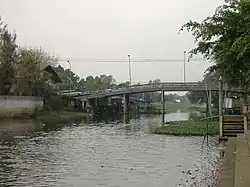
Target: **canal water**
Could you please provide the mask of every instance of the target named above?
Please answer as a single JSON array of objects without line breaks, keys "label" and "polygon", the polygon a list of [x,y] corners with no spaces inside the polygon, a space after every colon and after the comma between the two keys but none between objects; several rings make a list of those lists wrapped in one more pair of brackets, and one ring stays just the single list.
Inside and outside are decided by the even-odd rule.
[{"label": "canal water", "polygon": [[[119,120],[105,123],[99,122],[87,122],[76,125],[48,127],[31,121],[7,121],[1,122],[0,129],[0,186],[35,187],[51,186],[60,187],[94,187],[98,186],[107,187],[152,187],[199,186],[203,187],[212,186],[215,178],[221,149],[216,138],[209,138],[208,144],[203,137],[179,137],[154,135],[150,131],[154,125],[160,124],[161,116],[141,116],[130,120],[127,124]],[[166,121],[177,120],[184,120],[188,119],[188,113],[179,113],[168,114],[164,117]]]}]

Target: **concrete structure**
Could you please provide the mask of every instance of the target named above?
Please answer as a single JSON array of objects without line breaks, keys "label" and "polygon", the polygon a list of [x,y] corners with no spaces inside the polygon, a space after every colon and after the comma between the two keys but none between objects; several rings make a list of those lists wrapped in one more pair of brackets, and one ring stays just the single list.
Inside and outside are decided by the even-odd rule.
[{"label": "concrete structure", "polygon": [[237,137],[231,138],[229,139],[228,144],[226,148],[222,162],[220,166],[219,175],[216,187],[248,187],[250,183],[249,171],[250,163],[249,144],[250,146],[250,133],[249,131],[244,134],[238,135]]},{"label": "concrete structure", "polygon": [[[118,96],[123,96],[124,99],[130,97],[126,95],[134,95],[140,93],[152,92],[156,92],[161,91],[162,113],[165,113],[164,91],[208,91],[207,109],[209,109],[210,107],[210,113],[211,115],[211,101],[212,91],[219,91],[220,93],[219,103],[221,103],[222,92],[225,90],[228,92],[243,93],[244,93],[244,91],[240,89],[233,89],[229,90],[227,86],[223,87],[220,80],[220,82],[217,86],[217,84],[206,85],[208,84],[201,82],[188,82],[184,83],[176,82],[169,82],[154,84],[150,84],[138,85],[128,86],[123,88],[119,88],[111,90],[110,89],[98,91],[84,92],[65,92],[61,93],[61,95],[65,95],[75,99],[83,100],[98,99],[107,97]],[[124,108],[124,112],[127,113],[128,111],[128,103],[125,99],[124,102],[125,106]],[[221,110],[220,112],[220,117],[221,115]],[[221,104],[220,107],[222,106]]]},{"label": "concrete structure", "polygon": [[123,96],[123,103],[124,101],[123,106],[123,113],[126,114],[128,113],[129,109],[129,94],[125,93]]},{"label": "concrete structure", "polygon": [[[126,93],[133,94],[137,93],[156,92],[164,90],[165,91],[204,91],[208,90],[213,91],[219,91],[219,84],[207,85],[205,83],[197,82],[188,82],[184,83],[176,82],[165,82],[167,83],[151,84],[138,85],[123,87],[125,88],[119,88],[111,90],[85,91],[87,92],[67,92],[61,93],[61,95],[65,95],[81,99],[82,98],[86,98],[90,99],[93,98],[98,98],[110,96],[117,96],[122,95]],[[222,91],[232,92],[237,93],[244,93],[244,91],[240,89],[235,89],[227,90],[229,89],[225,86],[226,87],[222,87]]]},{"label": "concrete structure", "polygon": [[163,89],[161,92],[161,100],[162,108],[162,112],[160,113],[165,114],[165,94]]},{"label": "concrete structure", "polygon": [[36,107],[37,108],[42,109],[43,107],[43,98],[39,97],[25,96],[0,96],[0,117],[9,117],[21,115],[30,115],[34,113]]}]

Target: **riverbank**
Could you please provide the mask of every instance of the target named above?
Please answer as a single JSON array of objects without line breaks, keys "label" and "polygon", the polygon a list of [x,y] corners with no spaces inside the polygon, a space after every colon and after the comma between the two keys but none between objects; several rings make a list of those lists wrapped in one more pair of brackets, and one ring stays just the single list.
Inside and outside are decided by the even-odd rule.
[{"label": "riverbank", "polygon": [[76,123],[81,121],[86,118],[90,118],[92,115],[88,113],[75,112],[65,111],[57,112],[45,111],[41,113],[37,119],[43,123],[47,125],[48,124],[67,124]]},{"label": "riverbank", "polygon": [[[207,109],[203,107],[192,106],[187,109],[190,111],[197,111],[201,113],[202,114],[206,114],[207,113]],[[211,108],[212,115],[218,115],[218,109],[216,108]]]},{"label": "riverbank", "polygon": [[[197,105],[184,102],[178,103],[179,102],[175,102],[165,101],[165,110],[169,112],[175,112],[179,110],[184,111],[195,111],[193,110],[190,109],[200,109],[202,108],[201,105]],[[157,110],[161,111],[162,109],[162,103],[158,102],[154,102],[153,104],[152,102],[152,106],[153,110]],[[200,111],[198,110],[197,110],[196,111]]]},{"label": "riverbank", "polygon": [[[218,121],[208,121],[210,122],[203,121],[187,120],[189,121],[182,121],[170,122],[164,125],[165,126],[157,127],[153,132],[153,133],[163,135],[185,136],[203,136],[207,134],[212,136],[220,134],[219,133]],[[207,123],[208,125],[208,131],[207,128]]]}]

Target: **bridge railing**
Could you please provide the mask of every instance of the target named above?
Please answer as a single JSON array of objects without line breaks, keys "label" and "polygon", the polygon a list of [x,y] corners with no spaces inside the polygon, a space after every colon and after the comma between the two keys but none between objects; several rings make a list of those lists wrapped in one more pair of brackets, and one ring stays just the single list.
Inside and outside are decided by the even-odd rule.
[{"label": "bridge railing", "polygon": [[66,95],[70,96],[77,95],[83,95],[81,96],[87,95],[91,95],[105,93],[116,92],[128,90],[135,89],[155,88],[160,88],[169,87],[173,88],[184,87],[191,87],[195,88],[200,87],[198,88],[205,86],[203,87],[207,86],[203,83],[197,82],[190,82],[186,83],[178,82],[180,83],[172,82],[162,82],[164,83],[160,83],[154,84],[155,83],[150,84],[134,85],[118,88],[102,90],[92,91],[79,92],[65,93],[65,92],[60,94],[62,95]]}]

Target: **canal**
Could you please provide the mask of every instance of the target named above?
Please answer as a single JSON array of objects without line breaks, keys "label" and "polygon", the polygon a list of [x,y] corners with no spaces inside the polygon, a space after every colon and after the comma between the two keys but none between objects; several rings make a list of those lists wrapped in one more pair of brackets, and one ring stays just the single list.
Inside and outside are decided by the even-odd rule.
[{"label": "canal", "polygon": [[[203,137],[179,137],[154,135],[150,131],[155,125],[160,124],[161,116],[140,116],[130,120],[128,124],[122,122],[122,120],[117,120],[102,122],[86,122],[76,125],[53,127],[49,127],[30,121],[7,121],[1,122],[0,129],[0,186],[15,186],[19,187],[38,186],[79,187],[83,186],[90,187],[101,186],[106,187],[153,187],[198,186],[205,187],[213,185],[221,149],[216,138],[209,138],[208,145]],[[188,119],[188,113],[176,113],[168,114],[164,117],[166,121],[177,120],[184,120]]]}]

